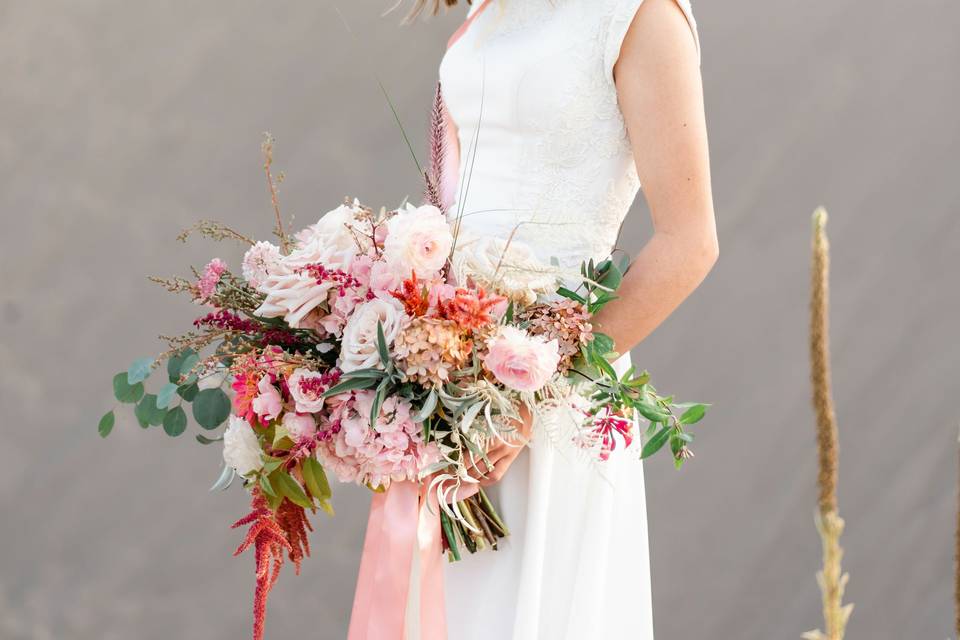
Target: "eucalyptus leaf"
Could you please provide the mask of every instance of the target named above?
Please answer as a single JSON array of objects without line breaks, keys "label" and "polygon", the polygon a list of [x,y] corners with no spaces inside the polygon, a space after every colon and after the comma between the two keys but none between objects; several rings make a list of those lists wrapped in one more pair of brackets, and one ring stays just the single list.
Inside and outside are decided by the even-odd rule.
[{"label": "eucalyptus leaf", "polygon": [[207,445],[222,441],[223,437],[222,436],[215,438],[210,438],[202,434],[197,434],[195,437],[200,444]]},{"label": "eucalyptus leaf", "polygon": [[172,383],[167,383],[157,392],[157,405],[161,408],[168,408],[175,397],[178,389],[177,385]]},{"label": "eucalyptus leaf", "polygon": [[185,432],[187,425],[187,417],[185,412],[182,407],[178,406],[169,410],[164,417],[162,422],[165,433],[172,437],[177,437]]},{"label": "eucalyptus leaf", "polygon": [[134,411],[135,416],[142,427],[153,426],[158,426],[162,424],[166,414],[166,410],[162,409],[157,406],[157,396],[153,394],[145,394],[136,406]]},{"label": "eucalyptus leaf", "polygon": [[199,392],[199,388],[196,382],[184,384],[177,387],[177,394],[187,402],[192,402],[196,397]]},{"label": "eucalyptus leaf", "polygon": [[229,397],[219,388],[201,390],[195,398],[192,404],[192,410],[194,418],[201,427],[208,430],[215,429],[225,421],[230,414],[231,404]]},{"label": "eucalyptus leaf", "polygon": [[140,358],[131,365],[127,372],[127,382],[131,385],[144,381],[150,375],[155,359],[153,358]]},{"label": "eucalyptus leaf", "polygon": [[106,438],[112,430],[115,424],[115,415],[113,409],[105,414],[100,420],[98,426],[98,433],[102,438]]},{"label": "eucalyptus leaf", "polygon": [[143,383],[129,384],[127,377],[128,373],[124,372],[115,375],[113,379],[113,385],[114,395],[117,400],[124,403],[136,403],[142,398],[144,391]]}]

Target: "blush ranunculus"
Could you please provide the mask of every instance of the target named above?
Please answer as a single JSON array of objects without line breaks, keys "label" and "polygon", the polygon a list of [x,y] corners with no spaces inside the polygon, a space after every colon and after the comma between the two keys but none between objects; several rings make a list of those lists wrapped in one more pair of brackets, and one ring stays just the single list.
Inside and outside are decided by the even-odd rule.
[{"label": "blush ranunculus", "polygon": [[299,442],[305,439],[313,437],[317,430],[316,421],[312,415],[287,412],[284,415],[281,423],[295,442]]},{"label": "blush ranunculus", "polygon": [[531,336],[522,330],[512,326],[502,326],[498,333],[488,344],[488,350],[483,359],[484,366],[500,382],[511,389],[524,392],[534,392],[542,388],[557,371],[560,357],[557,340],[552,340],[548,342],[539,337]]},{"label": "blush ranunculus", "polygon": [[453,236],[449,225],[443,213],[435,207],[430,205],[415,207],[408,205],[387,222],[387,235],[384,241],[384,255],[387,262],[403,279],[408,279],[413,272],[426,279],[430,279],[446,264],[453,242]]},{"label": "blush ranunculus", "polygon": [[282,410],[283,402],[280,393],[272,383],[269,376],[263,376],[258,385],[259,395],[253,399],[251,406],[253,410],[261,420],[265,424],[278,416]]}]

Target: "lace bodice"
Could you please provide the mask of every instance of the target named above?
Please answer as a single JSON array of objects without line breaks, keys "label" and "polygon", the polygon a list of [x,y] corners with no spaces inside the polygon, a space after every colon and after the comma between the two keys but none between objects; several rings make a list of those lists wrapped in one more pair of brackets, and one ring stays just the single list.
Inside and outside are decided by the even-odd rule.
[{"label": "lace bodice", "polygon": [[[604,258],[613,246],[621,224],[638,191],[639,182],[614,83],[613,70],[625,34],[642,0],[493,0],[449,49],[439,69],[445,103],[458,129],[460,148],[460,183],[451,216],[462,209],[464,231],[512,239],[526,244],[544,261],[555,257],[563,267],[577,267],[584,258]],[[678,0],[695,34],[697,29],[687,0]],[[473,13],[482,5],[474,0]]]}]

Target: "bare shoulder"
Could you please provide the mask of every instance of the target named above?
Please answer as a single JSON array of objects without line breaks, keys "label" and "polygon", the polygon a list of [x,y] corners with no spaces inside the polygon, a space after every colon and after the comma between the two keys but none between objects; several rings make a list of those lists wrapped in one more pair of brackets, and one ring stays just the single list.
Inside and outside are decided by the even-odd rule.
[{"label": "bare shoulder", "polygon": [[[623,42],[620,58],[616,66],[618,70],[623,67],[638,65],[665,65],[685,67],[699,67],[699,57],[696,28],[686,0],[643,0],[638,9]],[[683,9],[678,2],[684,3]]]}]

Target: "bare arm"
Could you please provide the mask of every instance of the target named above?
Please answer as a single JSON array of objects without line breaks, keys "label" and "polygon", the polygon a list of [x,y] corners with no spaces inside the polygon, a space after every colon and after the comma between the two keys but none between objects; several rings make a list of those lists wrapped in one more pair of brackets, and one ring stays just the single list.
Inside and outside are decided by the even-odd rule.
[{"label": "bare arm", "polygon": [[595,319],[598,330],[612,337],[619,352],[625,353],[649,335],[700,284],[717,259],[718,247],[712,199],[702,86],[696,49],[687,20],[674,0],[644,0],[627,34],[614,72],[618,96],[633,149],[638,174],[652,215],[654,234],[631,264],[618,292],[619,298],[606,306]]}]

